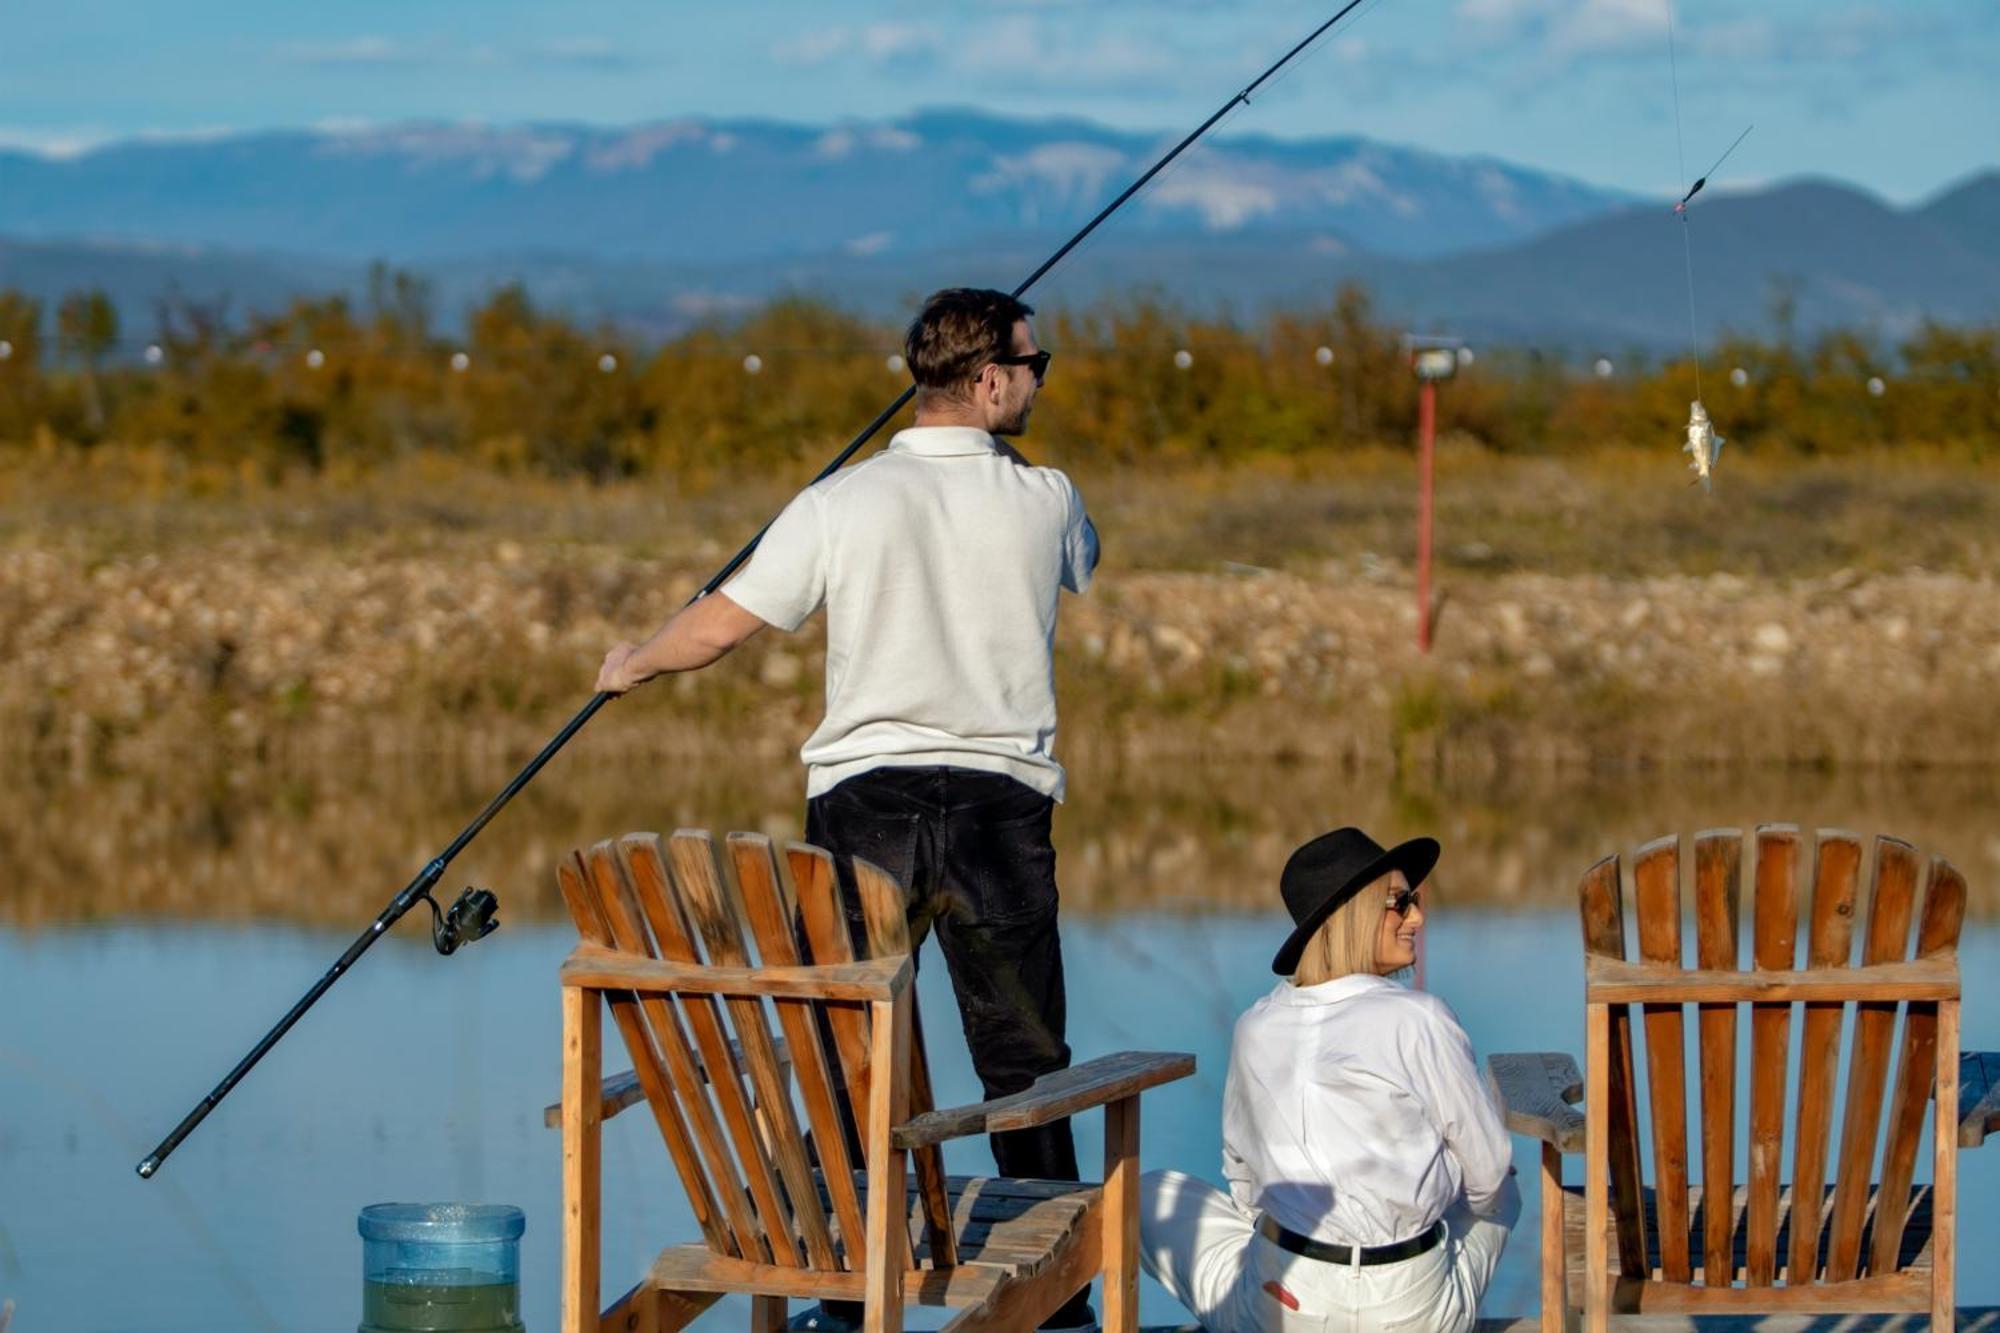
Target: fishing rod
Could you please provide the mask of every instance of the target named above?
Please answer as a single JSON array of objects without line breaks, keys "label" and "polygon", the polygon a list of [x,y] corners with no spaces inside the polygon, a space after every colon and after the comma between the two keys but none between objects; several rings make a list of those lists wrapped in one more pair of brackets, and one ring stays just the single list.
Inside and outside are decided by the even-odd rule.
[{"label": "fishing rod", "polygon": [[[434,947],[444,956],[498,928],[497,898],[488,890],[467,887],[449,909],[441,909],[432,894],[451,862],[613,696],[603,691],[595,694],[447,847],[423,867],[290,1010],[136,1168],[140,1178],[149,1179],[180,1144],[375,941],[421,901],[432,907]],[[1153,179],[1239,105],[1248,105],[1253,93],[1367,0],[1350,0],[1176,144],[1019,283],[1011,292],[1020,297]],[[831,477],[915,396],[915,384],[905,389],[816,474],[809,486]],[[769,521],[687,601],[690,606],[717,591],[752,555],[770,528]]]}]

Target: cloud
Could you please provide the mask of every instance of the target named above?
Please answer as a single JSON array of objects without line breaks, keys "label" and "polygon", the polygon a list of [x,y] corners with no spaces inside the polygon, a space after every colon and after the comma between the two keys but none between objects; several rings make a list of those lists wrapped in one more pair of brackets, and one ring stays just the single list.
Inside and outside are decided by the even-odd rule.
[{"label": "cloud", "polygon": [[781,42],[772,53],[781,64],[814,68],[850,57],[877,67],[902,64],[933,54],[942,43],[939,34],[930,25],[901,22],[885,22],[855,26],[843,25],[806,32]]},{"label": "cloud", "polygon": [[373,67],[402,66],[433,63],[435,57],[409,44],[378,36],[361,36],[327,42],[291,43],[280,49],[280,56],[290,63],[321,67]]},{"label": "cloud", "polygon": [[1485,44],[1494,46],[1528,42],[1553,64],[1566,65],[1582,58],[1657,50],[1666,40],[1668,20],[1667,0],[1460,0],[1456,13]]},{"label": "cloud", "polygon": [[1075,23],[1050,23],[1037,11],[1050,5],[1017,0],[999,15],[986,11],[946,28],[934,22],[886,22],[864,25],[837,25],[788,36],[771,50],[774,60],[793,67],[821,67],[847,60],[877,71],[905,70],[926,62],[940,78],[976,92],[1059,90],[1071,94],[1154,92],[1166,95],[1192,73],[1189,60],[1151,36],[1118,30],[1081,31]]},{"label": "cloud", "polygon": [[322,42],[289,43],[278,48],[278,57],[286,63],[331,70],[369,70],[502,67],[521,70],[575,68],[603,71],[635,70],[657,66],[661,61],[630,50],[602,37],[582,34],[519,46],[499,47],[486,43],[461,45],[438,39],[400,40],[370,34]]}]

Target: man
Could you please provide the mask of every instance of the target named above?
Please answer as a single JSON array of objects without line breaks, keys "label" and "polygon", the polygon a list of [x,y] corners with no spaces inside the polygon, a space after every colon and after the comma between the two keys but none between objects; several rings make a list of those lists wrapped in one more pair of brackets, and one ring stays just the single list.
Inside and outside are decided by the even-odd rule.
[{"label": "man", "polygon": [[[846,862],[859,855],[905,884],[915,944],[936,926],[974,1064],[988,1098],[1014,1093],[1069,1062],[1050,819],[1065,778],[1051,751],[1056,723],[1052,653],[1060,590],[1085,591],[1097,561],[1097,537],[1074,486],[1060,471],[1032,466],[1004,439],[1024,432],[1050,357],[1035,344],[1030,306],[998,290],[950,289],[931,295],[906,334],[906,360],[916,384],[916,422],[873,458],[803,491],[773,523],[746,569],[722,590],[686,608],[643,644],[615,646],[605,657],[596,688],[619,694],[658,674],[706,667],[769,624],[791,632],[823,605],[827,608],[826,717],[800,751],[808,769],[807,838]],[[991,1136],[1001,1174],[1046,1179],[1078,1179],[1069,1124]],[[830,1303],[795,1320],[794,1328],[859,1327],[859,1308]],[[1048,1326],[1087,1326],[1092,1314],[1082,1292]]]}]

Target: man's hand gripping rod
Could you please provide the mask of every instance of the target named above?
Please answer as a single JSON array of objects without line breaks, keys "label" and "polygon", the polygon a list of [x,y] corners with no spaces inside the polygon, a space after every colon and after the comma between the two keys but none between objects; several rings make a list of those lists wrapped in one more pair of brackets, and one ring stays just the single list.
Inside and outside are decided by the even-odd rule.
[{"label": "man's hand gripping rod", "polygon": [[[434,942],[442,954],[497,929],[496,901],[488,891],[469,889],[445,912],[430,895],[453,859],[486,825],[614,695],[599,692],[573,717],[454,840],[419,872],[290,1010],[136,1168],[140,1177],[150,1179],[173,1151],[374,942],[419,902],[430,903],[434,916]],[[1166,153],[1015,287],[1012,294],[1021,296],[1129,200],[1238,105],[1247,104],[1259,87],[1365,1],[1350,0]],[[887,406],[813,478],[813,485],[836,472],[914,397],[914,385]],[[768,523],[690,598],[689,605],[715,592],[750,557],[768,529]]]}]

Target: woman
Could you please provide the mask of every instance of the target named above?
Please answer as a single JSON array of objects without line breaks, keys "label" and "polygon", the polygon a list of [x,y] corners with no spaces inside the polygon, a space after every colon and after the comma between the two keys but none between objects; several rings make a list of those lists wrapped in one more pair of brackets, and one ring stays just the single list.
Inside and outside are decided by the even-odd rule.
[{"label": "woman", "polygon": [[1388,979],[1413,963],[1424,914],[1419,890],[1440,854],[1437,841],[1421,837],[1386,851],[1358,829],[1344,827],[1299,847],[1282,872],[1281,893],[1296,927],[1272,963],[1283,980],[1236,1024],[1225,1097],[1223,1166],[1229,1192],[1175,1171],[1149,1173],[1140,1186],[1143,1263],[1213,1333],[1253,1330],[1468,1331],[1520,1207],[1507,1132],[1461,1027],[1443,1000]]}]

